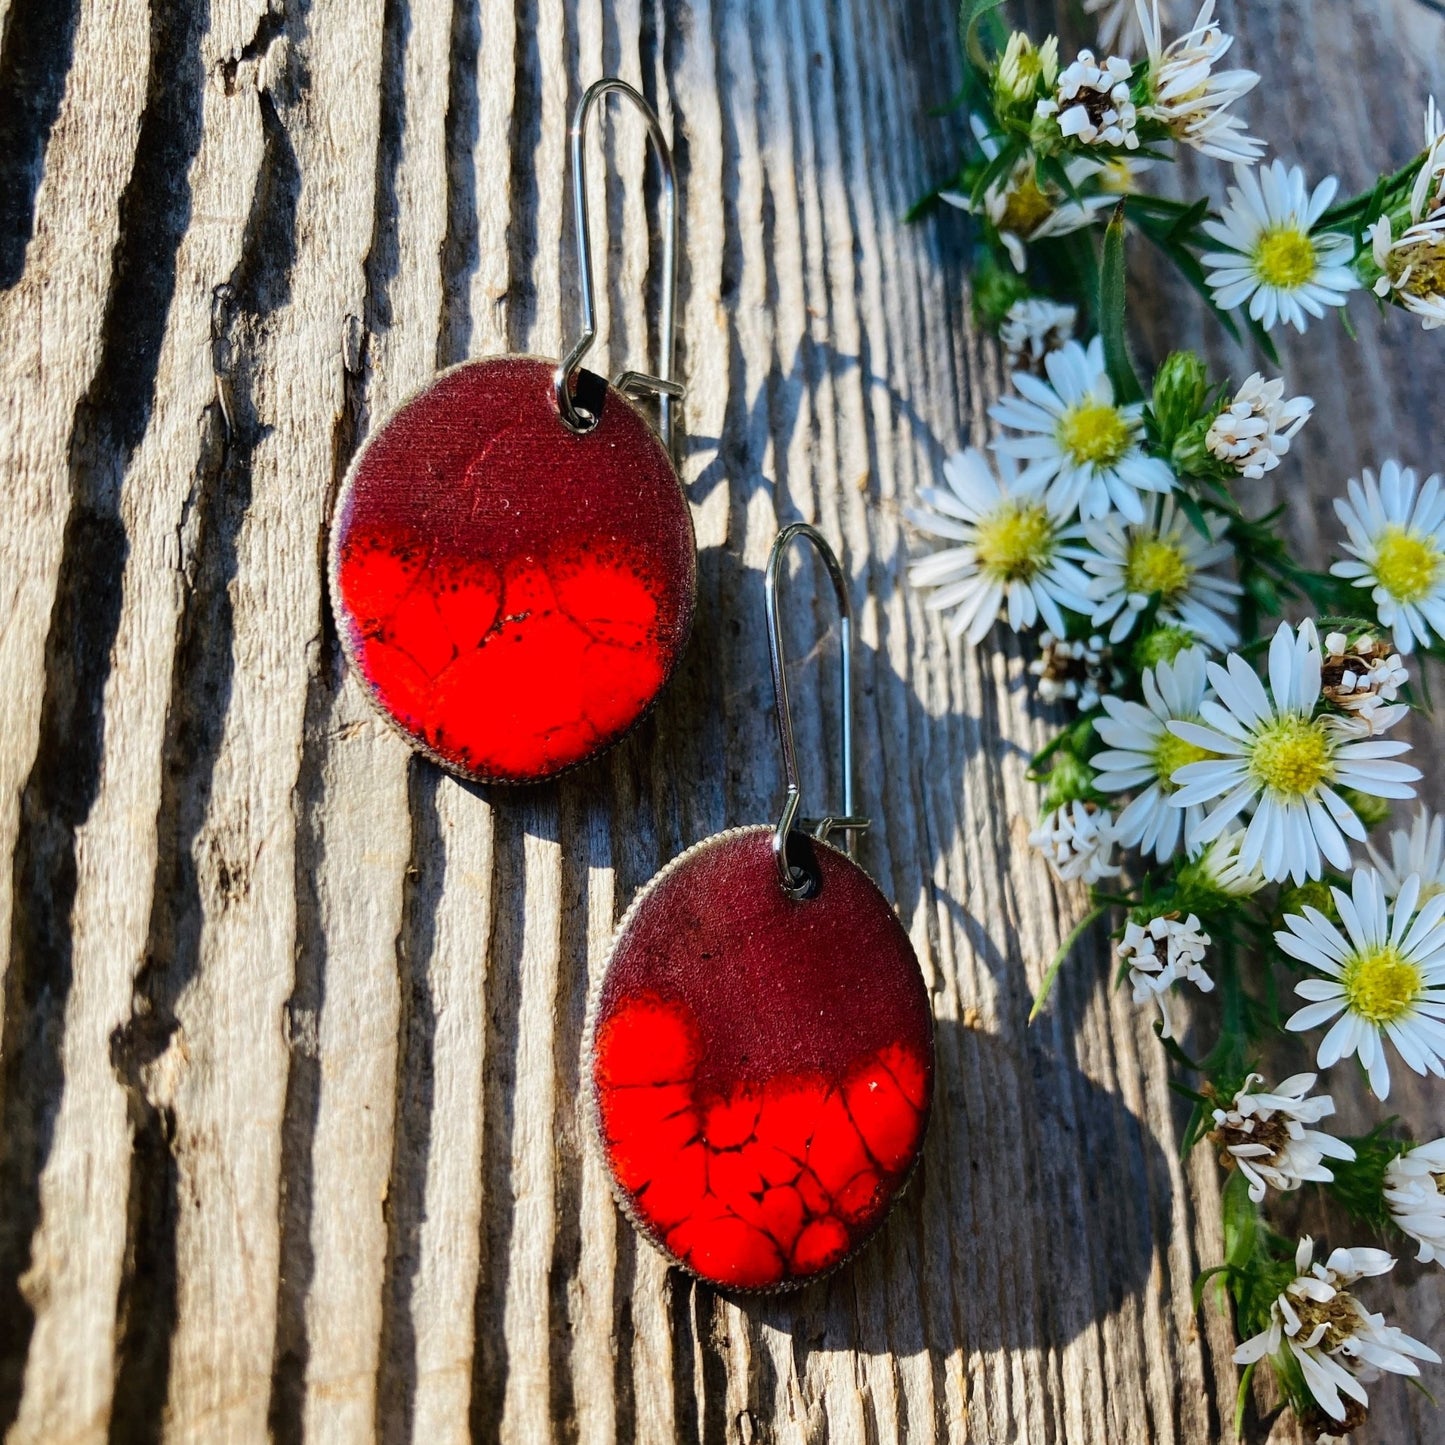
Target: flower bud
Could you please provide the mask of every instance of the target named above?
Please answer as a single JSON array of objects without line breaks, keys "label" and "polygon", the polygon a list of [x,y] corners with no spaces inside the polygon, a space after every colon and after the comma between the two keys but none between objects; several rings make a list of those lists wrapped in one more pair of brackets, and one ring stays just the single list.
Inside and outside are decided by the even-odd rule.
[{"label": "flower bud", "polygon": [[1045,779],[1046,787],[1043,810],[1050,812],[1076,801],[1089,801],[1096,797],[1094,788],[1095,772],[1082,758],[1067,750],[1061,750],[1055,757],[1052,767]]},{"label": "flower bud", "polygon": [[1292,914],[1303,915],[1306,907],[1314,907],[1332,921],[1338,921],[1339,916],[1330,886],[1321,880],[1311,880],[1301,884],[1288,887],[1282,890],[1279,899],[1279,911],[1281,915]]},{"label": "flower bud", "polygon": [[1165,449],[1171,448],[1183,433],[1201,418],[1209,390],[1209,381],[1204,361],[1193,351],[1179,351],[1168,356],[1156,374],[1153,395],[1153,409]]},{"label": "flower bud", "polygon": [[1136,669],[1142,671],[1161,662],[1172,662],[1184,651],[1199,644],[1198,639],[1185,628],[1169,625],[1155,628],[1140,638],[1133,648],[1131,659]]},{"label": "flower bud", "polygon": [[972,278],[972,294],[974,317],[981,327],[995,335],[999,332],[1015,303],[1029,296],[1030,290],[1026,280],[1012,270],[1001,267],[986,255],[975,269]]},{"label": "flower bud", "polygon": [[1025,32],[1014,32],[994,72],[993,90],[995,110],[1001,117],[1009,112],[1030,113],[1040,95],[1050,93],[1055,85],[1059,71],[1057,38],[1052,35],[1036,48]]}]

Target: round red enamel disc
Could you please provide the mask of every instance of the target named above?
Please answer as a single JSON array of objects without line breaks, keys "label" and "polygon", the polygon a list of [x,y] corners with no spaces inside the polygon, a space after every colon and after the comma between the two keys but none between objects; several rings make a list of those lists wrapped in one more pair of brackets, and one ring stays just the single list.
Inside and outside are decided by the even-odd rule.
[{"label": "round red enamel disc", "polygon": [[673,861],[639,896],[623,921],[590,1014],[588,1065],[598,1135],[620,1200],[635,1224],[672,1259],[713,1284],[738,1290],[797,1287],[837,1266],[861,1246],[880,1224],[918,1161],[931,1101],[934,1063],[932,1019],[920,969],[906,934],[878,888],[862,869],[832,847],[810,842],[821,885],[811,900],[790,900],[778,882],[768,826],[718,834]]},{"label": "round red enamel disc", "polygon": [[[345,649],[377,705],[420,748],[451,770],[486,782],[533,783],[582,762],[622,737],[652,705],[677,664],[691,630],[696,590],[695,544],[689,509],[667,452],[638,410],[609,385],[596,427],[580,436],[564,425],[554,401],[553,363],[526,356],[472,362],[441,374],[371,438],[354,463],[339,500],[331,537],[331,597]],[[600,394],[601,380],[581,374]]]}]

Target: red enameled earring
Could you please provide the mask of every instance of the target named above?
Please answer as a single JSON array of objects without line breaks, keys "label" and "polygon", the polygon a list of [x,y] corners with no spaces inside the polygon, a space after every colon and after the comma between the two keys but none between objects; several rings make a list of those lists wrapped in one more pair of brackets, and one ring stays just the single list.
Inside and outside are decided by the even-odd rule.
[{"label": "red enameled earring", "polygon": [[[779,732],[787,782],[787,798],[778,823],[728,830],[694,846],[658,873],[627,910],[589,1009],[584,1073],[595,1127],[621,1206],[638,1229],[676,1263],[721,1288],[771,1290],[800,1286],[842,1264],[876,1231],[917,1163],[930,1110],[934,1068],[933,1024],[923,977],[907,935],[879,889],[852,859],[855,837],[869,822],[853,814],[849,606],[843,570],[817,530],[797,523],[778,536],[766,572],[766,607]],[[803,820],[778,616],[778,577],[788,547],[799,536],[814,544],[828,569],[841,612],[844,816]],[[828,844],[831,832],[845,833],[847,852]]]},{"label": "red enameled earring", "polygon": [[[650,708],[674,671],[690,634],[696,595],[696,557],[691,515],[672,459],[672,404],[684,391],[672,378],[677,230],[674,168],[657,119],[639,93],[618,79],[592,84],[577,107],[570,133],[582,324],[579,340],[560,364],[525,355],[469,362],[441,373],[373,435],[355,459],[341,491],[330,536],[331,597],[345,651],[376,706],[416,747],[453,772],[486,782],[530,783],[583,763],[627,733]],[[659,374],[625,371],[611,383],[579,367],[596,334],[584,153],[587,119],[594,102],[614,92],[640,108],[661,167],[664,246]],[[631,399],[650,393],[660,398],[659,431],[654,431]]]}]

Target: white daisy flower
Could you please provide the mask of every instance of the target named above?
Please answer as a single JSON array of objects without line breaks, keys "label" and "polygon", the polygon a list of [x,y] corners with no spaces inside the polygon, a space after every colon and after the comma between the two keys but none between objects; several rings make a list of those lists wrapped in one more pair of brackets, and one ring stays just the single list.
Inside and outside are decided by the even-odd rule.
[{"label": "white daisy flower", "polygon": [[1003,462],[997,474],[984,454],[974,449],[951,456],[942,468],[949,489],[923,488],[920,495],[926,507],[906,509],[906,515],[920,531],[953,543],[912,564],[909,577],[915,587],[934,590],[925,603],[931,610],[953,611],[948,630],[974,644],[983,637],[1003,608],[1014,631],[1033,627],[1041,616],[1050,631],[1062,635],[1067,629],[1061,609],[1087,611],[1087,579],[1077,564],[1088,553],[1078,544],[1083,528],[1069,521],[1068,510],[1036,487],[1023,485],[1011,462]]},{"label": "white daisy flower", "polygon": [[1043,854],[1056,874],[1065,882],[1082,881],[1091,885],[1106,877],[1118,875],[1122,868],[1113,858],[1117,840],[1110,811],[1093,804],[1077,800],[1055,810],[1030,834],[1029,843]]},{"label": "white daisy flower", "polygon": [[1391,300],[1421,318],[1423,329],[1432,330],[1445,326],[1445,125],[1433,97],[1427,108],[1425,157],[1412,188],[1408,214],[1393,222],[1389,215],[1381,215],[1370,229],[1374,264],[1381,273],[1373,288],[1378,296]]},{"label": "white daisy flower", "polygon": [[1389,216],[1380,216],[1369,230],[1373,262],[1381,273],[1373,287],[1376,296],[1391,301],[1420,318],[1423,330],[1429,331],[1445,327],[1445,213],[1439,213],[1431,219],[1407,225],[1396,235]]},{"label": "white daisy flower", "polygon": [[1366,842],[1367,851],[1380,877],[1387,898],[1394,899],[1399,895],[1407,879],[1414,875],[1420,879],[1419,901],[1423,903],[1445,892],[1445,818],[1422,807],[1417,813],[1409,829],[1394,829],[1389,836],[1390,856],[1388,861],[1370,840]]},{"label": "white daisy flower", "polygon": [[1149,58],[1146,83],[1152,100],[1140,113],[1165,125],[1176,140],[1214,158],[1237,163],[1255,162],[1264,154],[1264,144],[1249,135],[1244,122],[1229,109],[1259,83],[1259,74],[1245,68],[1216,72],[1215,67],[1232,47],[1235,39],[1213,22],[1214,0],[1205,0],[1190,31],[1164,47],[1158,0],[1137,0]]},{"label": "white daisy flower", "polygon": [[1157,916],[1144,925],[1131,921],[1126,926],[1124,937],[1119,946],[1119,958],[1129,966],[1134,1001],[1139,1004],[1154,999],[1161,1012],[1163,1038],[1175,1037],[1173,1020],[1169,1007],[1168,996],[1174,984],[1181,981],[1194,983],[1203,993],[1213,991],[1214,982],[1202,965],[1212,939],[1201,928],[1199,919],[1192,913],[1182,922],[1177,914],[1170,916]]},{"label": "white daisy flower", "polygon": [[1210,662],[1208,672],[1219,699],[1201,705],[1202,724],[1172,721],[1168,727],[1179,737],[1221,757],[1184,765],[1175,775],[1174,807],[1214,804],[1187,841],[1191,849],[1210,841],[1251,804],[1255,810],[1240,848],[1240,865],[1249,870],[1259,863],[1270,882],[1320,877],[1323,857],[1340,869],[1350,866],[1345,836],[1364,841],[1365,827],[1334,789],[1344,786],[1375,797],[1408,798],[1421,774],[1414,767],[1389,760],[1408,750],[1408,743],[1343,737],[1314,713],[1320,694],[1321,654],[1314,625],[1306,620],[1297,631],[1282,623],[1269,649],[1269,691],[1241,656],[1231,653],[1225,666]]},{"label": "white daisy flower", "polygon": [[1257,371],[1244,382],[1235,396],[1211,424],[1205,443],[1211,454],[1244,477],[1256,480],[1278,467],[1281,458],[1288,453],[1291,441],[1311,417],[1314,403],[1310,397],[1285,399],[1283,380],[1266,382]]},{"label": "white daisy flower", "polygon": [[1257,171],[1238,165],[1222,219],[1205,221],[1202,228],[1225,249],[1201,256],[1216,305],[1226,312],[1249,302],[1249,315],[1270,331],[1281,319],[1303,332],[1308,326],[1306,315],[1321,317],[1326,306],[1342,306],[1360,283],[1351,266],[1355,248],[1350,236],[1312,231],[1338,190],[1338,180],[1330,176],[1308,193],[1303,171],[1277,161]]},{"label": "white daisy flower", "polygon": [[1371,587],[1381,625],[1392,629],[1396,645],[1403,655],[1412,652],[1417,642],[1428,647],[1432,633],[1445,638],[1445,496],[1440,475],[1432,475],[1419,487],[1416,472],[1391,459],[1382,466],[1378,482],[1372,470],[1364,469],[1363,481],[1349,480],[1348,499],[1336,499],[1335,510],[1347,533],[1345,548],[1355,560],[1343,560],[1330,567],[1333,574],[1353,581],[1356,587]]},{"label": "white daisy flower", "polygon": [[1084,0],[1085,13],[1099,15],[1098,38],[1100,47],[1108,52],[1129,55],[1137,54],[1144,42],[1144,33],[1136,0]]},{"label": "white daisy flower", "polygon": [[1098,708],[1106,684],[1106,647],[1101,636],[1075,640],[1059,637],[1046,629],[1039,637],[1040,654],[1029,665],[1029,674],[1039,679],[1038,694],[1045,703],[1075,702],[1082,713]]},{"label": "white daisy flower", "polygon": [[1360,735],[1379,735],[1408,715],[1408,706],[1396,701],[1410,677],[1400,654],[1392,646],[1368,634],[1362,635],[1352,644],[1345,633],[1333,632],[1325,637],[1322,673],[1322,696],[1326,701],[1363,721],[1365,725]]},{"label": "white daisy flower", "polygon": [[1129,525],[1116,516],[1089,523],[1084,531],[1092,553],[1083,564],[1092,577],[1089,594],[1095,603],[1090,620],[1095,628],[1110,624],[1109,639],[1116,644],[1132,632],[1140,614],[1157,598],[1159,625],[1182,627],[1209,647],[1222,651],[1238,644],[1239,636],[1234,622],[1240,585],[1209,570],[1232,558],[1234,548],[1223,539],[1224,520],[1210,517],[1211,535],[1206,538],[1170,497],[1157,506],[1153,521]]},{"label": "white daisy flower", "polygon": [[1132,98],[1130,83],[1133,67],[1129,61],[1119,56],[1109,56],[1101,64],[1091,50],[1080,50],[1077,59],[1059,74],[1054,99],[1039,102],[1036,113],[1040,117],[1056,116],[1061,134],[1089,145],[1138,149],[1140,142],[1137,133],[1138,113]]},{"label": "white daisy flower", "polygon": [[1248,898],[1259,892],[1267,882],[1258,864],[1247,869],[1240,863],[1240,852],[1245,836],[1244,828],[1232,825],[1180,870],[1179,881],[1183,888],[1199,888],[1224,898]]},{"label": "white daisy flower", "polygon": [[1073,340],[1045,357],[1047,382],[1021,371],[1012,378],[1019,395],[1004,397],[989,413],[999,424],[1023,435],[995,440],[994,451],[1026,462],[1022,483],[1045,485],[1068,511],[1077,507],[1084,522],[1105,515],[1114,507],[1128,520],[1142,522],[1146,513],[1141,493],[1169,493],[1175,479],[1167,463],[1146,454],[1142,446],[1143,404],[1118,405],[1106,371],[1102,339],[1096,338],[1086,348]]},{"label": "white daisy flower", "polygon": [[1273,1091],[1256,1091],[1255,1086],[1264,1082],[1262,1074],[1251,1073],[1228,1107],[1213,1110],[1217,1141],[1249,1182],[1248,1193],[1254,1203],[1261,1203],[1270,1187],[1282,1192],[1297,1190],[1306,1181],[1330,1182],[1334,1176],[1324,1159],[1354,1160],[1356,1151],[1348,1144],[1326,1133],[1307,1127],[1335,1113],[1334,1101],[1328,1094],[1308,1097],[1318,1075],[1306,1072],[1287,1077]]},{"label": "white daisy flower", "polygon": [[998,332],[1006,349],[1008,364],[1015,367],[1022,361],[1037,367],[1048,353],[1057,349],[1073,338],[1077,317],[1077,308],[1071,305],[1063,305],[1042,297],[1030,297],[1014,302]]},{"label": "white daisy flower", "polygon": [[1173,720],[1197,721],[1207,690],[1206,655],[1202,649],[1192,648],[1180,653],[1173,662],[1162,662],[1144,671],[1142,678],[1145,704],[1106,696],[1101,704],[1108,715],[1097,719],[1094,728],[1107,747],[1090,760],[1096,771],[1095,786],[1105,794],[1143,789],[1117,818],[1116,832],[1123,847],[1138,847],[1164,864],[1177,853],[1185,824],[1196,826],[1202,817],[1202,808],[1186,812],[1171,806],[1169,799],[1175,788],[1171,778],[1180,766],[1210,756],[1167,730]]},{"label": "white daisy flower", "polygon": [[[981,210],[997,232],[1016,270],[1021,274],[1027,269],[1027,244],[1068,234],[1093,224],[1101,211],[1112,209],[1117,198],[1103,193],[1071,199],[1053,187],[1040,188],[1032,155],[1025,155],[1017,162],[1008,176],[991,184],[985,191],[979,208],[968,193],[940,192],[940,199],[972,215]],[[996,159],[1002,144],[979,115],[971,117],[971,126],[987,161]],[[1100,170],[1091,158],[1079,157],[1065,162],[1066,177],[1076,189]]]},{"label": "white daisy flower", "polygon": [[1445,893],[1419,905],[1420,880],[1413,876],[1406,880],[1392,906],[1387,900],[1381,875],[1368,867],[1354,871],[1351,890],[1332,889],[1342,928],[1313,906],[1284,916],[1285,929],[1274,935],[1283,952],[1325,975],[1303,979],[1295,992],[1310,1002],[1287,1021],[1287,1028],[1296,1032],[1314,1028],[1339,1015],[1319,1045],[1317,1063],[1322,1069],[1356,1053],[1378,1099],[1386,1099],[1391,1085],[1386,1039],[1415,1073],[1445,1076],[1445,943]]},{"label": "white daisy flower", "polygon": [[1411,202],[1411,217],[1416,222],[1425,221],[1445,209],[1445,120],[1433,96],[1428,101],[1425,117],[1425,157],[1412,189]]},{"label": "white daisy flower", "polygon": [[1297,1276],[1274,1301],[1269,1328],[1241,1344],[1233,1355],[1236,1364],[1247,1365],[1277,1354],[1286,1346],[1296,1361],[1313,1398],[1331,1419],[1342,1422],[1348,1413],[1342,1394],[1366,1407],[1369,1399],[1363,1386],[1385,1372],[1418,1377],[1417,1359],[1439,1364],[1439,1356],[1427,1346],[1386,1323],[1383,1316],[1368,1312],[1349,1289],[1359,1278],[1382,1275],[1392,1269],[1396,1261],[1384,1251],[1369,1248],[1335,1249],[1324,1265],[1314,1261],[1313,1239],[1302,1238],[1296,1254]]},{"label": "white daisy flower", "polygon": [[1396,1225],[1418,1243],[1418,1260],[1428,1263],[1438,1259],[1445,1263],[1445,1137],[1415,1147],[1391,1160],[1386,1169],[1383,1195]]}]

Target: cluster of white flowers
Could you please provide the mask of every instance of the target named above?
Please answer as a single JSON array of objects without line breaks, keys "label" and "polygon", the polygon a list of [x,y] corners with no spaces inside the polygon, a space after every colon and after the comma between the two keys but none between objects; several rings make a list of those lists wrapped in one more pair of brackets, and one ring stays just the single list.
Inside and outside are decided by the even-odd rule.
[{"label": "cluster of white flowers", "polygon": [[1040,101],[1037,113],[1041,116],[1056,116],[1061,134],[1092,146],[1137,149],[1140,143],[1137,131],[1138,112],[1132,98],[1130,84],[1133,67],[1128,60],[1113,55],[1099,62],[1087,48],[1058,77],[1055,99]]},{"label": "cluster of white flowers", "polygon": [[1100,706],[1107,681],[1106,645],[1099,635],[1073,641],[1046,631],[1040,635],[1038,656],[1029,665],[1029,674],[1039,679],[1038,694],[1045,703],[1074,702],[1081,712],[1089,712]]},{"label": "cluster of white flowers", "polygon": [[1418,1244],[1418,1260],[1428,1263],[1438,1259],[1445,1263],[1445,1137],[1417,1146],[1399,1155],[1387,1165],[1384,1197],[1396,1225]]},{"label": "cluster of white flowers", "polygon": [[1343,1395],[1366,1407],[1369,1401],[1364,1386],[1386,1372],[1418,1377],[1417,1359],[1440,1364],[1440,1357],[1427,1346],[1365,1309],[1350,1289],[1361,1278],[1382,1275],[1392,1269],[1396,1261],[1381,1249],[1335,1249],[1323,1264],[1315,1260],[1313,1239],[1306,1237],[1300,1241],[1295,1259],[1296,1277],[1275,1300],[1267,1329],[1242,1343],[1234,1355],[1235,1363],[1249,1365],[1288,1349],[1314,1398],[1331,1420],[1344,1421],[1348,1412]]},{"label": "cluster of white flowers", "polygon": [[1036,367],[1040,366],[1048,354],[1073,339],[1078,313],[1076,306],[1060,304],[1041,297],[1027,297],[1014,302],[999,330],[999,337],[1005,348],[1008,362],[1012,367],[1024,363]]},{"label": "cluster of white flowers", "polygon": [[1160,1008],[1163,1038],[1174,1038],[1174,1026],[1168,1003],[1169,992],[1176,982],[1191,982],[1204,992],[1213,991],[1214,982],[1203,965],[1212,938],[1202,930],[1198,917],[1192,914],[1182,920],[1176,915],[1157,915],[1142,925],[1132,920],[1127,924],[1119,949],[1120,960],[1128,965],[1135,1003],[1143,1003],[1152,998]]},{"label": "cluster of white flowers", "polygon": [[1029,843],[1040,851],[1063,881],[1081,881],[1091,885],[1106,877],[1116,876],[1122,868],[1115,858],[1117,839],[1113,818],[1108,810],[1080,799],[1056,809],[1030,834]]},{"label": "cluster of white flowers", "polygon": [[1312,415],[1314,404],[1310,397],[1285,399],[1283,380],[1267,381],[1257,372],[1251,375],[1212,423],[1205,439],[1209,452],[1244,477],[1257,480],[1276,468],[1289,450],[1290,443]]},{"label": "cluster of white flowers", "polygon": [[[1238,111],[1261,77],[1230,62],[1236,43],[1204,0],[1184,33],[1166,37],[1161,0],[1083,0],[1100,25],[1099,44],[1063,64],[1056,43],[1015,35],[984,81],[984,114],[971,118],[981,154],[944,199],[973,213],[993,259],[972,300],[1005,345],[1012,386],[991,408],[988,447],[954,454],[908,518],[943,545],[912,563],[911,577],[954,636],[978,644],[997,620],[1042,633],[1027,669],[1039,699],[1079,715],[1034,764],[1047,775],[1049,812],[1028,839],[1060,879],[1091,886],[1098,907],[1128,910],[1117,955],[1138,1004],[1158,1007],[1163,1038],[1175,1038],[1180,985],[1222,994],[1224,1038],[1205,1058],[1190,1140],[1209,1132],[1239,1200],[1325,1183],[1349,1206],[1368,1187],[1372,1222],[1389,1215],[1427,1261],[1445,1258],[1445,1143],[1342,1141],[1318,1126],[1336,1112],[1313,1071],[1268,1084],[1252,1065],[1256,1026],[1276,1007],[1242,958],[1272,937],[1291,964],[1298,1004],[1281,1028],[1309,1036],[1318,1071],[1354,1059],[1382,1101],[1397,1058],[1416,1073],[1445,1077],[1445,820],[1423,812],[1377,849],[1367,836],[1422,779],[1396,729],[1408,715],[1411,654],[1445,648],[1445,479],[1388,461],[1349,480],[1334,507],[1346,539],[1329,575],[1305,570],[1258,519],[1251,495],[1290,455],[1316,404],[1265,372],[1219,387],[1198,355],[1176,351],[1142,390],[1129,358],[1114,285],[1060,299],[1030,294],[1022,277],[1051,271],[1029,248],[1117,217],[1102,253],[1108,279],[1122,227],[1137,224],[1226,312],[1245,312],[1256,335],[1288,325],[1301,332],[1366,287],[1432,329],[1445,327],[1445,119],[1430,101],[1423,159],[1338,205],[1339,183],[1269,157]],[[1238,1349],[1239,1364],[1275,1358],[1286,1394],[1334,1440],[1364,1420],[1367,1384],[1382,1371],[1411,1375],[1435,1353],[1360,1305],[1351,1286],[1394,1265],[1380,1249],[1336,1250],[1320,1263],[1306,1238],[1261,1331]],[[1233,167],[1221,211],[1139,194],[1139,174],[1171,143]],[[1256,1257],[1230,1266],[1230,1285],[1253,1330],[1290,1267],[1275,1234],[1262,1228]],[[1308,599],[1329,622],[1291,621],[1263,637],[1258,619]],[[1075,335],[1090,309],[1103,335]]]},{"label": "cluster of white flowers", "polygon": [[1318,1077],[1310,1073],[1292,1075],[1270,1091],[1256,1090],[1264,1076],[1252,1072],[1227,1108],[1214,1108],[1213,1116],[1218,1144],[1248,1181],[1250,1198],[1258,1204],[1271,1187],[1282,1192],[1297,1190],[1306,1181],[1329,1181],[1334,1178],[1324,1159],[1353,1160],[1356,1156],[1352,1146],[1310,1126],[1335,1113],[1334,1101],[1328,1094],[1309,1097]]}]

